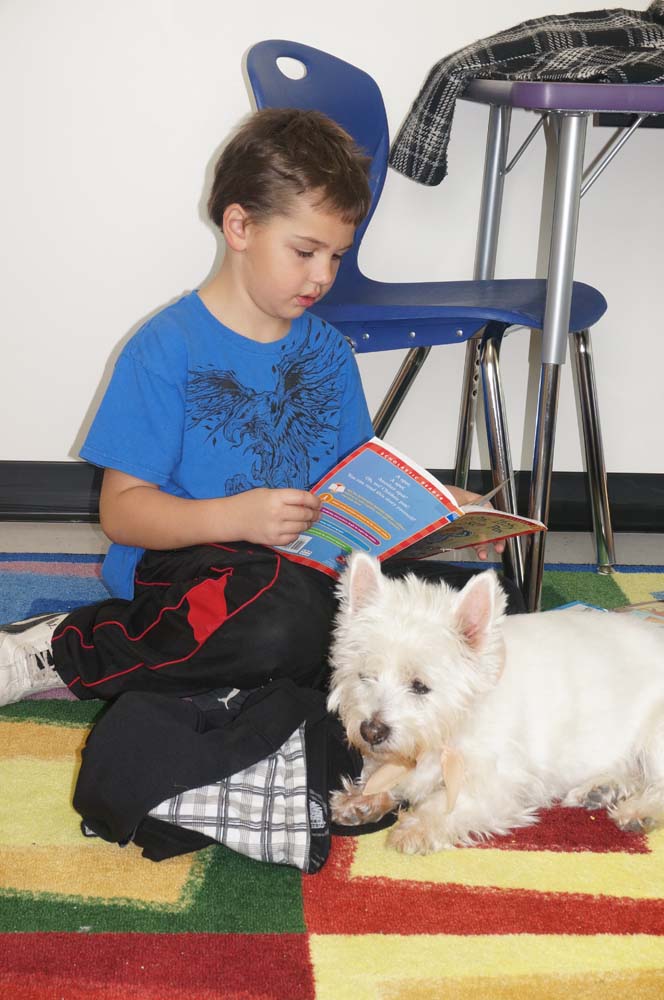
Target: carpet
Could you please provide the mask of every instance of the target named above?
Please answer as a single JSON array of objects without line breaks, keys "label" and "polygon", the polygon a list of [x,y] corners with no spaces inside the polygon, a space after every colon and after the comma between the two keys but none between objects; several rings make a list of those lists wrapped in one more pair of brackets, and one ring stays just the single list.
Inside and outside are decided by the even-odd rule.
[{"label": "carpet", "polygon": [[[597,998],[630,996],[631,1000],[653,1000],[664,995],[664,829],[648,835],[619,833],[601,812],[551,809],[539,825],[485,845],[422,858],[403,857],[384,848],[384,832],[356,838],[335,838],[329,860],[317,876],[250,861],[220,846],[153,865],[132,845],[122,848],[82,837],[70,800],[86,731],[101,709],[101,703],[46,698],[4,708],[0,718],[0,996],[20,1000],[301,1000],[439,1000]],[[97,557],[26,553],[0,556],[0,621],[71,607],[104,597]],[[622,567],[610,577],[598,576],[591,567],[547,566],[543,595],[545,608],[577,600],[611,608],[664,595],[664,567]]]}]

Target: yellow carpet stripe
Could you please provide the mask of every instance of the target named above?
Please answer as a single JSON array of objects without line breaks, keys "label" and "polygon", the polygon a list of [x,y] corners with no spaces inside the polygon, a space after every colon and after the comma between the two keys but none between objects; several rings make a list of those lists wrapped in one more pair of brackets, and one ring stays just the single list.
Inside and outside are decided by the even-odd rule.
[{"label": "yellow carpet stripe", "polygon": [[[448,997],[440,988],[441,981],[470,981],[479,977],[500,982],[510,977],[559,976],[564,968],[566,977],[632,972],[650,972],[664,968],[664,938],[650,935],[617,936],[535,935],[524,934],[499,936],[413,935],[365,935],[349,937],[337,935],[313,935],[310,940],[310,950],[315,975],[317,1000],[382,1000],[386,998],[426,996]],[[418,992],[418,982],[424,989],[427,983],[437,985],[432,993]],[[490,983],[484,997],[493,995]]]},{"label": "yellow carpet stripe", "polygon": [[103,901],[129,900],[180,908],[187,905],[189,883],[199,860],[196,854],[177,857],[156,865],[142,858],[140,850],[132,845],[122,850],[99,839],[85,839],[80,832],[80,817],[71,804],[78,769],[80,749],[87,735],[86,730],[29,723],[7,723],[0,726],[2,745],[0,759],[0,891],[23,891],[39,894],[91,898]]},{"label": "yellow carpet stripe", "polygon": [[664,589],[664,577],[658,574],[638,573],[616,573],[613,578],[625,595],[628,603],[632,604],[652,600],[652,591]]},{"label": "yellow carpet stripe", "polygon": [[416,882],[531,890],[543,892],[582,893],[639,899],[664,898],[664,829],[659,829],[648,836],[649,854],[535,851],[461,848],[426,856],[405,856],[385,847],[386,832],[359,837],[350,877],[375,877]]},{"label": "yellow carpet stripe", "polygon": [[0,723],[0,752],[3,758],[26,757],[49,760],[54,758],[75,755],[80,761],[80,754],[88,735],[89,727],[70,727],[30,722],[17,722],[3,719]]},{"label": "yellow carpet stripe", "polygon": [[81,897],[102,902],[116,902],[125,900],[167,905],[180,909],[188,905],[187,884],[197,862],[197,855],[189,854],[156,864],[143,859],[139,848],[131,845],[121,850],[117,845],[98,840],[85,840],[79,835],[80,846],[59,848],[55,863],[53,846],[42,846],[2,848],[0,859],[0,891],[7,890],[68,897]]}]

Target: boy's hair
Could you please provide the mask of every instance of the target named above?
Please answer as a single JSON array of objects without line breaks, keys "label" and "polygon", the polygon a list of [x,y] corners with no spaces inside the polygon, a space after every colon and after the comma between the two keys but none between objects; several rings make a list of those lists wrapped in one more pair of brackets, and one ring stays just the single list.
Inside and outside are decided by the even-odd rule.
[{"label": "boy's hair", "polygon": [[264,222],[272,216],[287,213],[295,196],[310,192],[320,192],[319,206],[337,212],[345,222],[358,226],[369,211],[371,200],[368,178],[370,159],[341,126],[320,112],[294,109],[269,109],[256,111],[239,129],[225,147],[216,164],[212,188],[208,202],[208,212],[212,221],[221,229],[225,208],[236,202],[246,210],[253,221]]}]

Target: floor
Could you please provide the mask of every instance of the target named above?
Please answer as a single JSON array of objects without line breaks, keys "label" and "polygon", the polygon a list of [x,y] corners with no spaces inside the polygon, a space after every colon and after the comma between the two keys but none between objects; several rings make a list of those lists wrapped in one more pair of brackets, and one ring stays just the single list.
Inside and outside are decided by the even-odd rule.
[{"label": "floor", "polygon": [[[98,524],[63,522],[0,522],[0,552],[55,552],[100,554],[105,552],[108,544]],[[653,565],[664,566],[664,534],[621,533],[615,537],[617,564],[628,565]],[[546,558],[547,563],[568,563],[585,564],[595,562],[593,536],[583,533],[550,533],[547,539]],[[462,555],[463,560],[472,560],[473,554],[464,551]],[[460,554],[449,554],[449,559],[460,559]]]}]

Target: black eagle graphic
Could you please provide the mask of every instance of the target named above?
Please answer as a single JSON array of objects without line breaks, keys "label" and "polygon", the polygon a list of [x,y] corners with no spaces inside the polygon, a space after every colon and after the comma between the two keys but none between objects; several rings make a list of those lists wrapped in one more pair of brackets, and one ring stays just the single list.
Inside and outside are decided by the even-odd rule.
[{"label": "black eagle graphic", "polygon": [[[259,486],[275,487],[308,487],[326,466],[324,458],[331,455],[330,437],[338,428],[338,416],[342,393],[340,376],[345,348],[341,341],[330,338],[325,326],[321,326],[312,335],[310,319],[307,339],[297,351],[284,349],[284,354],[273,367],[275,382],[272,391],[257,391],[241,383],[232,370],[200,369],[190,372],[188,412],[188,428],[202,427],[207,431],[207,438],[213,446],[222,438],[248,455],[251,462],[250,473],[231,476],[224,485],[227,496]],[[312,473],[312,465],[323,464]]]}]

